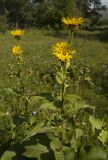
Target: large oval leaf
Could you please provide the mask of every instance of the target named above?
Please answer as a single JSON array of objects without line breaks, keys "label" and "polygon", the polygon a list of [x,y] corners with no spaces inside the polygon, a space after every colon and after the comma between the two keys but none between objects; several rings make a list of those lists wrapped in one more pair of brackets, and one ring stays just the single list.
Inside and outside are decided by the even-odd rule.
[{"label": "large oval leaf", "polygon": [[41,144],[36,144],[38,145],[34,145],[26,146],[25,148],[26,150],[23,154],[23,156],[30,158],[38,158],[38,160],[41,160],[41,154],[47,153],[48,151],[47,147]]},{"label": "large oval leaf", "polygon": [[13,157],[15,157],[16,153],[12,151],[5,151],[1,158],[1,160],[12,160]]}]

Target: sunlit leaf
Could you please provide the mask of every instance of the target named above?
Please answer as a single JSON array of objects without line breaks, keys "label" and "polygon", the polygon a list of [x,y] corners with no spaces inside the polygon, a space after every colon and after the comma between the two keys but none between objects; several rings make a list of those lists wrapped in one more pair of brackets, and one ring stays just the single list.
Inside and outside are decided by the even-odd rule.
[{"label": "sunlit leaf", "polygon": [[50,144],[52,150],[59,150],[61,146],[59,139],[55,137],[56,138],[52,140]]},{"label": "sunlit leaf", "polygon": [[42,122],[41,122],[34,127],[34,128],[29,131],[27,137],[26,136],[25,140],[29,138],[34,136],[35,135],[39,133],[44,133],[54,128],[54,127],[47,126],[43,126],[46,125]]},{"label": "sunlit leaf", "polygon": [[95,147],[95,146],[91,148],[89,152],[87,152],[82,148],[80,151],[79,160],[107,160],[107,154],[105,150],[101,148],[97,147]]},{"label": "sunlit leaf", "polygon": [[13,157],[15,157],[16,153],[12,151],[5,151],[1,158],[1,160],[12,160]]},{"label": "sunlit leaf", "polygon": [[97,129],[102,129],[103,124],[103,120],[102,120],[98,118],[96,118],[92,116],[91,117],[90,115],[89,120],[91,123],[93,132],[95,131],[95,127]]},{"label": "sunlit leaf", "polygon": [[66,160],[75,160],[75,152],[72,148],[68,147],[65,147],[64,149],[64,153],[65,157],[64,155],[65,159]]},{"label": "sunlit leaf", "polygon": [[58,160],[66,160],[64,158],[64,154],[62,150],[58,151],[54,151],[55,159]]},{"label": "sunlit leaf", "polygon": [[40,109],[48,111],[48,110],[52,111],[56,111],[57,110],[56,106],[52,103],[51,102],[48,102],[44,103],[40,105]]},{"label": "sunlit leaf", "polygon": [[78,128],[75,129],[76,133],[76,139],[77,139],[82,136],[83,136],[84,133],[82,129]]},{"label": "sunlit leaf", "polygon": [[108,131],[102,130],[98,137],[102,143],[104,143],[108,142]]},{"label": "sunlit leaf", "polygon": [[36,144],[38,145],[34,145],[26,146],[25,148],[26,150],[23,154],[23,156],[30,158],[38,158],[38,160],[41,160],[41,154],[48,153],[48,151],[47,147],[41,144]]},{"label": "sunlit leaf", "polygon": [[32,96],[29,100],[29,105],[33,106],[34,105],[39,104],[37,103],[41,104],[42,102],[46,102],[46,101],[43,97],[39,96]]},{"label": "sunlit leaf", "polygon": [[107,160],[107,154],[105,150],[101,148],[97,147],[93,147],[86,156],[86,160]]},{"label": "sunlit leaf", "polygon": [[60,84],[62,84],[62,76],[61,72],[57,72],[56,77],[57,82]]},{"label": "sunlit leaf", "polygon": [[81,97],[78,96],[73,94],[66,94],[68,95],[64,96],[64,107],[65,115],[69,117],[76,113],[81,109],[88,108],[93,109],[93,107],[86,104],[81,98]]},{"label": "sunlit leaf", "polygon": [[51,141],[50,145],[52,150],[53,150],[55,157],[56,160],[64,160],[64,154],[62,149],[61,151],[61,144],[58,138],[55,138],[55,139]]}]

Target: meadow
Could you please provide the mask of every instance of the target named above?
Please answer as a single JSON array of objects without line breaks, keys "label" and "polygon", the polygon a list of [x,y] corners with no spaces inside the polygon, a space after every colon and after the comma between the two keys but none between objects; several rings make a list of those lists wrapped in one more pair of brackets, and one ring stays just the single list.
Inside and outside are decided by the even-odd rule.
[{"label": "meadow", "polygon": [[[49,134],[50,127],[55,125],[59,126],[66,125],[61,123],[65,122],[64,117],[66,118],[66,122],[75,119],[77,128],[80,135],[78,135],[81,139],[82,131],[87,124],[88,130],[84,130],[87,136],[84,140],[83,145],[88,144],[92,145],[94,141],[95,145],[104,146],[101,151],[99,147],[97,150],[93,149],[89,151],[89,146],[86,151],[89,155],[84,154],[87,156],[87,160],[98,160],[100,156],[102,160],[107,160],[106,151],[102,150],[107,147],[106,141],[108,136],[107,133],[108,125],[107,127],[108,105],[108,35],[108,29],[98,29],[93,31],[81,30],[76,33],[74,40],[70,43],[71,47],[77,51],[76,57],[71,61],[70,67],[66,69],[68,75],[70,79],[66,79],[69,83],[69,87],[67,90],[68,93],[78,95],[73,97],[72,106],[76,105],[78,108],[78,112],[73,114],[72,110],[72,115],[68,114],[64,116],[58,114],[60,113],[59,108],[61,104],[60,99],[56,100],[54,98],[55,91],[57,86],[55,84],[55,70],[61,67],[59,63],[52,53],[52,45],[60,41],[68,41],[68,32],[65,30],[54,30],[50,29],[26,29],[24,35],[20,41],[23,48],[22,56],[24,61],[22,68],[23,72],[22,81],[24,82],[24,86],[25,90],[24,95],[18,90],[20,82],[18,78],[13,76],[12,72],[18,69],[16,65],[17,59],[13,56],[11,52],[11,48],[16,44],[16,40],[10,36],[10,30],[4,34],[0,33],[0,103],[0,127],[1,125],[0,134],[1,134],[0,141],[0,154],[2,155],[7,150],[16,150],[13,146],[20,143],[22,144],[26,136],[28,140],[37,133],[46,133],[48,132],[47,138],[52,139],[51,148],[54,152],[55,156],[57,160],[63,159],[60,147],[60,153],[57,147],[55,150],[54,146],[58,147],[56,139],[53,142],[53,136]],[[53,160],[53,156],[52,151],[49,151],[51,155],[46,158],[42,157],[40,158],[41,153],[48,152],[47,148],[45,148],[38,143],[37,145],[37,149],[41,148],[41,151],[34,150],[36,153],[32,152],[32,145],[30,149],[31,153],[29,152],[29,148],[26,148],[27,150],[23,155],[29,158],[34,158],[46,160]],[[66,160],[71,160],[73,156],[73,150],[71,150],[72,154],[69,159],[68,151],[70,155],[69,146],[68,146],[70,142],[66,136],[65,142],[64,142],[67,148],[64,148],[67,157]],[[101,131],[105,133],[103,139],[100,139],[101,143],[94,140],[95,136],[99,137]],[[86,108],[83,114],[83,110],[84,109],[80,110],[83,105],[82,98],[87,104],[91,106],[91,109]],[[76,151],[75,152],[79,151],[79,145],[78,151],[73,139],[72,144],[73,149]],[[91,124],[89,127],[88,121],[88,117],[92,112],[92,115],[89,119]],[[80,120],[86,124],[82,124],[82,128],[79,129]],[[39,141],[43,146],[43,139],[46,140],[42,136]],[[39,114],[37,116],[37,111],[40,106],[43,111],[39,110]],[[60,137],[61,131],[57,131],[58,135],[55,136]],[[95,152],[100,154],[95,159]],[[43,106],[39,104],[44,102],[47,106]],[[25,159],[20,156],[15,159],[20,158],[21,160]],[[5,160],[5,153],[1,160]],[[91,112],[92,106],[96,109]],[[66,100],[70,101],[71,97],[70,95],[70,100],[68,96]],[[91,153],[93,153],[94,157],[90,157]],[[68,107],[67,102],[63,103]],[[69,130],[71,130],[70,123],[69,123]],[[27,101],[27,109],[23,108],[26,106]],[[46,124],[40,124],[41,121]],[[80,158],[83,160],[83,154]],[[38,127],[34,129],[36,124]],[[28,135],[28,130],[31,132]],[[15,156],[12,151],[12,156]],[[56,81],[59,83],[60,79]],[[21,102],[20,99],[21,95],[22,97]],[[94,134],[94,127],[96,131]],[[14,96],[17,96],[16,100]],[[53,102],[50,105],[49,102]],[[35,121],[32,116],[35,117]],[[95,118],[91,117],[95,115]],[[38,124],[39,122],[40,128],[39,128]],[[104,131],[100,130],[104,128]],[[48,109],[51,107],[52,110]],[[20,152],[19,149],[17,154]],[[42,96],[41,98],[37,96]],[[77,99],[79,104],[77,104]],[[55,111],[55,106],[57,107]],[[91,131],[93,128],[93,133]],[[90,137],[88,136],[90,132]],[[76,159],[79,160],[77,156]],[[81,115],[76,114],[80,113]],[[49,147],[49,144],[46,146]],[[46,107],[46,109],[42,108]],[[45,112],[45,116],[43,112]],[[34,131],[36,132],[34,135]],[[11,156],[9,152],[10,158]],[[73,134],[73,127],[72,132]],[[37,138],[36,141],[37,144]],[[79,138],[78,141],[79,144]]]},{"label": "meadow", "polygon": [[[28,87],[33,93],[31,94],[36,94],[42,92],[42,90],[44,91],[43,77],[42,76],[50,70],[51,70],[53,64],[57,63],[57,61],[53,56],[51,52],[51,48],[53,44],[59,41],[63,41],[68,40],[68,32],[64,31],[42,30],[44,29],[31,29],[25,31],[25,36],[21,39],[21,43],[24,51],[23,56],[25,62],[26,74],[25,76],[28,76],[33,83],[29,83]],[[74,41],[72,45],[73,48],[77,48],[77,61],[78,63],[82,63],[83,65],[91,67],[92,71],[99,76],[97,76],[98,81],[103,81],[104,84],[104,82],[107,78],[107,74],[105,78],[104,77],[104,73],[103,73],[99,73],[102,72],[102,68],[103,66],[103,71],[105,72],[104,68],[106,64],[106,71],[107,69],[108,60],[108,56],[107,52],[108,48],[107,42],[108,42],[107,34],[107,30],[98,30],[90,32],[91,31],[86,31],[82,30],[84,31],[79,31],[75,37]],[[13,40],[10,34],[10,30],[4,34],[0,33],[0,47],[1,55],[0,62],[1,66],[0,81],[0,87],[1,89],[12,86],[11,81],[12,80],[9,81],[8,77],[9,67],[9,63],[11,64],[12,61],[14,61],[14,58],[10,58],[12,46],[16,43],[14,39]],[[39,76],[41,76],[41,81],[39,80]],[[107,89],[107,83],[106,85],[106,91]],[[98,95],[101,92],[97,92]],[[26,79],[25,77],[25,81],[27,81]],[[103,93],[104,95],[104,90]]]}]

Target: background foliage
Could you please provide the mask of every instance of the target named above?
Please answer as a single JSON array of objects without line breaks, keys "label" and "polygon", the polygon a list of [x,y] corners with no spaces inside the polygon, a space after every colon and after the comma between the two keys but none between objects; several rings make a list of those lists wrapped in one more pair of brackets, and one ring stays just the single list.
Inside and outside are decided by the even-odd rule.
[{"label": "background foliage", "polygon": [[81,15],[86,18],[88,19],[88,23],[90,28],[100,23],[100,20],[101,16],[100,11],[105,9],[105,6],[102,6],[101,1],[99,0],[76,0],[57,0],[53,1],[51,0],[47,1],[43,0],[40,0],[36,3],[29,3],[32,1],[28,0],[9,0],[11,1],[5,0],[0,0],[0,13],[1,15],[6,17],[9,26],[23,26],[21,27],[28,26],[41,26],[41,27],[50,25],[51,26],[57,28],[57,24],[59,26],[61,26],[61,21],[60,21],[63,16],[77,16]]}]

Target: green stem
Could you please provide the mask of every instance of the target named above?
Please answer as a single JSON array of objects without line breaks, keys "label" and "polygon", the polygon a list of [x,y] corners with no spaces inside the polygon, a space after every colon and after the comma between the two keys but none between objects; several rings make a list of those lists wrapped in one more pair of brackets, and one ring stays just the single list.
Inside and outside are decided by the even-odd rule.
[{"label": "green stem", "polygon": [[63,137],[64,125],[64,97],[65,85],[66,71],[66,62],[61,62],[62,78],[62,84],[61,88],[62,86],[61,91],[61,113],[62,121],[61,125],[62,129],[61,137],[62,147],[62,151],[63,149],[63,145],[64,141]]},{"label": "green stem", "polygon": [[64,111],[63,106],[64,108],[64,80],[62,83],[62,87],[61,100],[61,113],[63,116]]},{"label": "green stem", "polygon": [[75,31],[73,29],[69,29],[69,44],[71,44],[72,40],[73,42],[74,36]]},{"label": "green stem", "polygon": [[26,97],[24,84],[22,78],[22,63],[20,57],[18,57],[19,68],[19,72],[18,70],[19,74],[20,85],[21,89],[20,87],[21,91],[21,95],[25,97],[23,99],[25,106],[25,113],[27,113],[28,103],[28,98]]},{"label": "green stem", "polygon": [[61,100],[62,104],[61,107],[63,111],[64,99],[64,89],[65,85],[66,71],[66,62],[61,62],[62,76],[62,83],[61,96]]},{"label": "green stem", "polygon": [[20,84],[23,96],[25,92],[24,82],[23,84],[22,75],[22,68],[21,61],[20,57],[18,57],[19,69],[19,76]]}]

